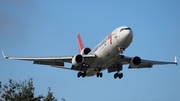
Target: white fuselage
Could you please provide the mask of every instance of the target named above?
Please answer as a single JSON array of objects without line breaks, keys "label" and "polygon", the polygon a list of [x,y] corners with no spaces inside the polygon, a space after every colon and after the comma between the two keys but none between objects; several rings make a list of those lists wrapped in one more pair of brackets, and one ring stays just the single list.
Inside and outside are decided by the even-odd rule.
[{"label": "white fuselage", "polygon": [[96,59],[95,60],[88,69],[86,73],[87,73],[86,76],[92,76],[96,74],[98,72],[108,68],[109,67],[114,63],[114,61],[118,56],[120,54],[131,44],[133,38],[133,34],[132,30],[128,27],[127,26],[123,26],[121,27],[120,27],[111,32],[108,36],[99,43],[89,54],[94,54],[96,55]]}]

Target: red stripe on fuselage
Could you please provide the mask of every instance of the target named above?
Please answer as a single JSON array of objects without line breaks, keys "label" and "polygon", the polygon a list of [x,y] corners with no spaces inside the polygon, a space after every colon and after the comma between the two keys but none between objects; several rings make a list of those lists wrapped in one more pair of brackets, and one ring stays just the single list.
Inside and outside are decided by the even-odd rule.
[{"label": "red stripe on fuselage", "polygon": [[110,44],[112,44],[112,35],[111,32],[108,36],[109,41],[110,39]]},{"label": "red stripe on fuselage", "polygon": [[82,52],[80,51],[85,48],[84,47],[80,34],[79,33],[77,37],[78,39],[78,43],[79,51]]}]

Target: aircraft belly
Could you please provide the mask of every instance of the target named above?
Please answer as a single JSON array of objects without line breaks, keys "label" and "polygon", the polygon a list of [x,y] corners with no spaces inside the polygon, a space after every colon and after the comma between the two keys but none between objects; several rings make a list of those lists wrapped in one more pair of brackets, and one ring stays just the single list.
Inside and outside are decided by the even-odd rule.
[{"label": "aircraft belly", "polygon": [[94,76],[98,71],[98,69],[101,69],[101,71],[106,69],[112,65],[114,61],[115,57],[120,53],[116,50],[118,49],[113,45],[108,44],[110,45],[109,46],[100,48],[98,52],[97,50],[97,53],[95,53],[97,57],[93,63],[91,64],[90,68],[88,68],[87,72],[87,76]]},{"label": "aircraft belly", "polygon": [[92,76],[96,75],[97,71],[91,71],[87,73],[86,76]]},{"label": "aircraft belly", "polygon": [[107,60],[106,58],[105,61],[101,61],[101,63],[98,63],[97,61],[93,63],[87,71],[87,75],[85,76],[92,76],[96,75],[97,71],[98,73],[98,68],[102,69],[100,70],[102,71],[106,69],[111,66],[114,62],[115,58],[114,58]]}]

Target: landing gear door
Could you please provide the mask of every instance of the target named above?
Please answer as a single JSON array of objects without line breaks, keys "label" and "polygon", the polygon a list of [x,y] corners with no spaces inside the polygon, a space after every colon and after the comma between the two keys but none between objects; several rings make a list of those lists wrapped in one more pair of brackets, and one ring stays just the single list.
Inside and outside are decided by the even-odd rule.
[{"label": "landing gear door", "polygon": [[108,68],[108,73],[114,72],[118,71],[118,72],[122,70],[122,64],[114,64]]}]

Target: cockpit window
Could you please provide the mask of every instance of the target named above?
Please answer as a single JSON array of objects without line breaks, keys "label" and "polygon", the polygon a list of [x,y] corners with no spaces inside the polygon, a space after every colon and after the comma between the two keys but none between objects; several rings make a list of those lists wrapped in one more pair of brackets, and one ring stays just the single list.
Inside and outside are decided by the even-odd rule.
[{"label": "cockpit window", "polygon": [[124,28],[120,29],[120,32],[124,30],[131,30],[131,28]]}]

